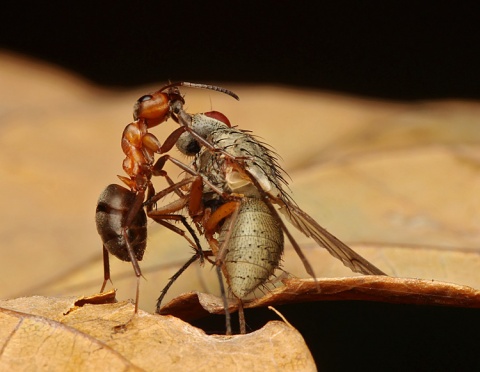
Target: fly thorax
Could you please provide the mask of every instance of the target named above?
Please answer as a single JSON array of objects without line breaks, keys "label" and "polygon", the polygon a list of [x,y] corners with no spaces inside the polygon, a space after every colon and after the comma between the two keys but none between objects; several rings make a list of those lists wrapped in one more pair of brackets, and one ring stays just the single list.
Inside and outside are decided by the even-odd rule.
[{"label": "fly thorax", "polygon": [[[225,163],[219,154],[211,153],[209,149],[203,148],[197,155],[195,161],[195,166],[197,171],[205,177],[215,186],[226,192],[230,192],[224,176],[224,167]],[[204,188],[203,192],[207,193],[212,191],[208,184],[204,183]]]},{"label": "fly thorax", "polygon": [[196,114],[192,116],[191,127],[197,134],[206,139],[207,139],[210,134],[221,128],[228,128],[228,126],[220,121],[202,114]]}]

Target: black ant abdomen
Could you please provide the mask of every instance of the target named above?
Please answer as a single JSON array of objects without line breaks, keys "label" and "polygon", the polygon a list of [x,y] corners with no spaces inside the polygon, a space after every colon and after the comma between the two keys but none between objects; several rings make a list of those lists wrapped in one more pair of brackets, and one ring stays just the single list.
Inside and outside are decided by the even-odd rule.
[{"label": "black ant abdomen", "polygon": [[96,220],[97,230],[107,251],[123,261],[132,261],[128,247],[130,245],[137,261],[141,261],[143,257],[146,247],[147,231],[147,218],[144,209],[140,208],[129,225],[126,221],[133,206],[136,200],[136,193],[116,184],[111,184],[102,192],[99,198],[96,210]]}]

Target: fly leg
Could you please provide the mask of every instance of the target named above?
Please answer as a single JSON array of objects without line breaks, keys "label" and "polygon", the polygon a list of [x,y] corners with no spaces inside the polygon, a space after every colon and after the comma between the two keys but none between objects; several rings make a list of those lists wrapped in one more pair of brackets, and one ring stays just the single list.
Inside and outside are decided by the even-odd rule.
[{"label": "fly leg", "polygon": [[[233,227],[237,221],[241,201],[230,201],[220,206],[215,212],[211,214],[205,225],[205,234],[214,254],[216,257],[216,267],[219,278],[221,280],[220,270],[223,272],[228,284],[230,281],[229,274],[224,264],[225,257],[228,249]],[[213,238],[213,233],[219,229],[219,223],[227,218],[229,219],[227,230],[224,240],[221,246],[219,248],[217,240]],[[246,331],[246,325],[243,307],[243,303],[242,299],[237,297],[239,317],[240,333],[245,335]],[[229,314],[227,298],[222,295],[225,309],[226,319],[227,334],[231,334],[230,314]]]}]

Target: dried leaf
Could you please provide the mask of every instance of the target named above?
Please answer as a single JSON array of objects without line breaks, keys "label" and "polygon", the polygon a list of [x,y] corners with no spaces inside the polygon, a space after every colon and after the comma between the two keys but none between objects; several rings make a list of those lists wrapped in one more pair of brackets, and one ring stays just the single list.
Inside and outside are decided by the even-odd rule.
[{"label": "dried leaf", "polygon": [[60,299],[41,297],[32,297],[0,302],[0,369],[21,371],[34,369],[71,371],[88,370],[146,370],[150,371],[179,370],[215,371],[226,370],[281,370],[312,371],[316,369],[313,359],[300,334],[283,322],[271,322],[260,330],[243,336],[210,336],[175,317],[151,315],[142,311],[132,319],[133,305],[126,302],[97,305],[86,304],[74,307],[79,300],[73,297]]},{"label": "dried leaf", "polygon": [[[340,301],[351,300],[423,305],[436,306],[449,306],[471,308],[480,308],[480,292],[470,287],[435,281],[430,281],[418,279],[375,276],[359,276],[343,278],[318,278],[316,283],[313,279],[289,279],[284,281],[284,286],[275,289],[258,299],[245,303],[244,308],[253,308],[319,301]],[[190,292],[176,298],[161,308],[161,315],[172,315],[187,321],[194,320],[205,316],[209,313],[214,314],[224,314],[222,299],[214,296],[196,292]],[[236,311],[236,304],[231,304],[229,311]],[[319,292],[317,285],[321,288]]]},{"label": "dried leaf", "polygon": [[106,292],[100,293],[90,296],[83,296],[75,301],[74,306],[70,309],[63,315],[67,315],[71,312],[74,311],[83,306],[87,304],[102,304],[115,303],[117,302],[116,297],[116,290],[112,290]]}]

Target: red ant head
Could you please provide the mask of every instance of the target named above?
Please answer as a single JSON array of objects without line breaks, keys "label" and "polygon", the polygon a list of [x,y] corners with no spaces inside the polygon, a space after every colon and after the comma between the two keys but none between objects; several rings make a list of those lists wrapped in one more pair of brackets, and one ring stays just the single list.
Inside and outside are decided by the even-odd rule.
[{"label": "red ant head", "polygon": [[167,88],[165,87],[156,92],[151,94],[145,95],[139,98],[135,104],[133,114],[135,120],[145,120],[148,128],[155,126],[165,121],[170,117],[171,113],[170,109],[172,104],[177,101],[185,102],[183,98],[175,87],[169,88],[167,92],[163,91]]},{"label": "red ant head", "polygon": [[[138,99],[134,107],[134,120],[144,120],[148,128],[155,126],[167,120],[171,115],[171,108],[174,103],[179,102],[183,105],[185,102],[178,89],[179,86],[212,90],[227,94],[238,100],[238,96],[234,93],[226,89],[220,87],[209,85],[184,82],[177,82],[166,85],[156,92],[151,94],[145,95]],[[223,114],[216,112],[209,113],[206,113],[206,115],[216,119],[230,126],[230,122]]]}]

